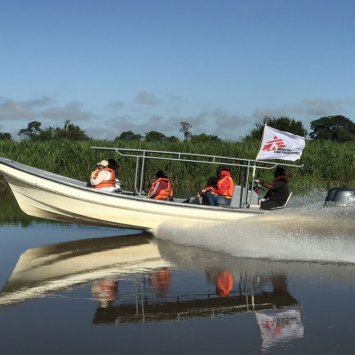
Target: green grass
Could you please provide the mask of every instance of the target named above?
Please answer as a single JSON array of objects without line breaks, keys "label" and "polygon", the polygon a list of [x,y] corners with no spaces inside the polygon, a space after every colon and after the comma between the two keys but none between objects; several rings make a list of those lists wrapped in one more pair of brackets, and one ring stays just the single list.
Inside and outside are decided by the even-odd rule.
[{"label": "green grass", "polygon": [[[60,141],[37,142],[27,141],[18,142],[12,141],[0,141],[0,156],[56,173],[84,181],[88,181],[90,174],[96,167],[96,163],[102,159],[115,158],[119,162],[121,183],[124,188],[131,188],[135,172],[135,159],[129,158],[117,158],[116,153],[90,149],[91,146],[106,147],[114,147],[182,152],[235,157],[250,159],[255,159],[259,146],[259,141],[245,143],[233,142],[198,144],[180,142],[174,143],[136,141],[132,142],[119,141],[95,140],[74,142],[64,140]],[[301,160],[294,163],[298,165],[304,164],[304,169],[294,168],[285,169],[291,175],[290,186],[300,188],[347,186],[355,186],[355,143],[351,142],[341,144],[330,141],[311,142],[307,142]],[[158,170],[163,170],[172,181],[173,186],[177,187],[186,186],[199,188],[204,185],[208,177],[215,175],[216,164],[185,163],[181,162],[148,159],[147,162],[146,181]],[[274,172],[262,170],[259,177],[266,181],[272,181]],[[237,182],[240,174],[239,168],[232,167],[231,172]],[[6,185],[3,179],[0,179],[0,187]],[[279,160],[281,166],[283,161]]]}]

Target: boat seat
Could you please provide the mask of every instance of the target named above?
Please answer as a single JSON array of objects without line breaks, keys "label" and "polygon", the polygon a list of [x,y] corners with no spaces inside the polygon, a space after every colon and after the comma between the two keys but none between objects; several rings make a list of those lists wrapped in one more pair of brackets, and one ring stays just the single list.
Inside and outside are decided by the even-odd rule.
[{"label": "boat seat", "polygon": [[291,191],[284,205],[282,206],[272,208],[269,210],[281,209],[286,207],[292,195],[292,193]]}]

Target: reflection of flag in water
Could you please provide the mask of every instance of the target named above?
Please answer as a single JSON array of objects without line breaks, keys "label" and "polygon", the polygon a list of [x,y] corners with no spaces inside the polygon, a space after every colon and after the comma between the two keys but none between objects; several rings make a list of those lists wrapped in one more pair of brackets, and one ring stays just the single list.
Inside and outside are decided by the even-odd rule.
[{"label": "reflection of flag in water", "polygon": [[278,159],[289,160],[293,161],[297,160],[301,157],[303,148],[305,147],[305,140],[303,137],[269,127],[265,125],[263,138],[261,148],[256,159],[258,160],[269,159]]},{"label": "reflection of flag in water", "polygon": [[286,343],[294,339],[303,337],[304,329],[303,325],[301,321],[300,312],[297,310],[289,310],[285,311],[281,311],[259,312],[256,313],[256,317],[258,325],[259,325],[262,338],[262,348],[267,349],[277,344],[282,343]]}]

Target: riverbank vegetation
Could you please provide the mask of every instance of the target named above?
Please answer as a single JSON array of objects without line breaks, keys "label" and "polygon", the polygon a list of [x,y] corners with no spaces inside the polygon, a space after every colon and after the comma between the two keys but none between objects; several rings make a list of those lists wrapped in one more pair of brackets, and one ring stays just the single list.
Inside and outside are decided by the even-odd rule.
[{"label": "riverbank vegetation", "polygon": [[[182,121],[180,131],[183,135],[183,142],[174,136],[168,137],[161,132],[151,131],[142,136],[131,131],[123,132],[113,140],[96,140],[91,138],[79,127],[67,120],[62,128],[41,128],[41,123],[37,121],[30,122],[27,127],[19,131],[20,141],[13,140],[10,134],[0,132],[0,156],[55,173],[87,182],[91,173],[96,167],[97,162],[111,158],[118,159],[121,185],[124,189],[132,189],[136,162],[134,158],[120,157],[114,152],[94,150],[90,147],[118,147],[123,148],[177,152],[255,159],[259,149],[265,123],[276,129],[307,137],[308,133],[302,122],[288,117],[265,117],[262,122],[256,123],[249,133],[238,141],[223,141],[217,136],[207,135],[203,133],[194,135],[190,132],[192,125]],[[342,115],[323,117],[311,123],[311,131],[301,158],[293,165],[303,165],[303,169],[287,167],[286,171],[290,176],[289,183],[292,188],[307,188],[345,186],[355,186],[355,123]],[[163,170],[171,180],[174,188],[189,187],[198,189],[204,186],[207,178],[215,175],[216,165],[148,159],[146,165],[146,182],[159,170]],[[231,173],[237,183],[244,184],[246,170],[231,166]],[[273,170],[258,170],[258,177],[266,181],[273,181]],[[0,188],[7,185],[4,179],[0,176]],[[278,160],[279,165],[293,163]]]},{"label": "riverbank vegetation", "polygon": [[[114,147],[192,153],[255,159],[261,143],[252,139],[244,142],[212,142],[206,143],[180,142],[155,142],[118,140],[114,141],[104,140],[96,140],[72,141],[64,139],[49,141],[38,141],[24,140],[19,142],[11,140],[0,140],[0,156],[35,167],[84,181],[88,180],[91,172],[96,169],[96,164],[103,159],[116,158],[120,166],[120,177],[123,188],[131,188],[135,170],[136,160],[132,158],[120,157],[114,152],[102,151],[91,149],[91,147]],[[285,168],[291,176],[289,181],[291,187],[304,188],[344,186],[350,187],[355,185],[355,142],[351,141],[340,144],[334,141],[325,140],[307,141],[301,159],[293,164],[304,165],[303,169],[297,168]],[[146,176],[147,181],[157,170],[163,170],[172,181],[174,186],[179,187],[185,186],[198,188],[203,185],[208,177],[215,175],[216,164],[185,163],[181,162],[151,159],[147,161]],[[274,172],[262,170],[259,177],[266,181],[272,181]],[[232,166],[231,171],[236,181],[245,175],[237,168]],[[3,188],[6,184],[2,178],[0,184]],[[279,164],[286,163],[293,163],[278,160]]]}]

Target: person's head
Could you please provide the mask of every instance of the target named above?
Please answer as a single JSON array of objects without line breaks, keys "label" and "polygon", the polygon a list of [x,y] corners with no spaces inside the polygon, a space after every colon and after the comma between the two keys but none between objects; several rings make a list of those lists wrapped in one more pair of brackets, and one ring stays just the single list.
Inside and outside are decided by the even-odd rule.
[{"label": "person's head", "polygon": [[285,170],[281,167],[277,167],[274,172],[274,178],[275,178],[282,175],[286,175]]},{"label": "person's head", "polygon": [[219,166],[216,171],[217,175],[218,178],[222,176],[230,175],[230,171],[229,168],[228,168],[224,166]]},{"label": "person's head", "polygon": [[119,168],[119,166],[116,161],[116,160],[111,158],[107,160],[108,162],[108,167],[112,169],[114,169],[114,170]]},{"label": "person's head", "polygon": [[217,177],[213,176],[214,177],[209,177],[207,181],[207,186],[214,185],[218,184],[217,183]]},{"label": "person's head", "polygon": [[109,164],[107,160],[102,160],[101,162],[97,163],[97,164],[99,168],[100,169],[108,167]]},{"label": "person's head", "polygon": [[162,178],[166,178],[166,176],[164,172],[160,170],[161,171],[158,171],[155,175],[155,176],[157,179]]}]

